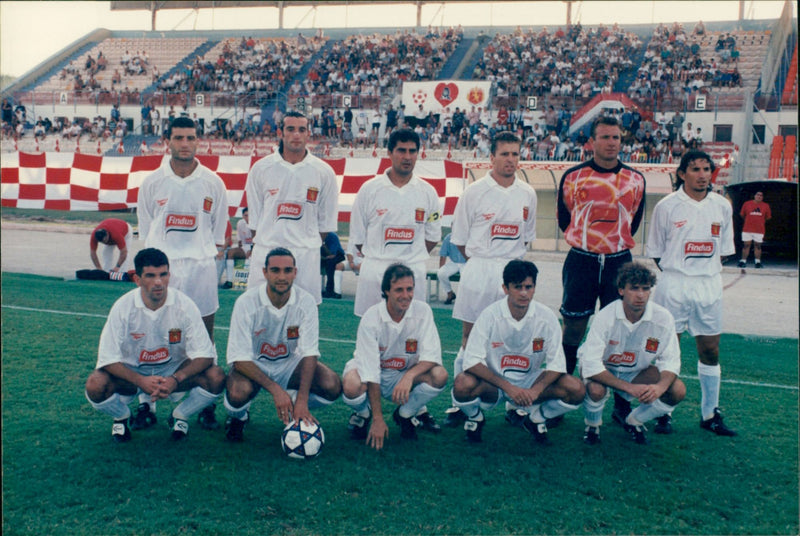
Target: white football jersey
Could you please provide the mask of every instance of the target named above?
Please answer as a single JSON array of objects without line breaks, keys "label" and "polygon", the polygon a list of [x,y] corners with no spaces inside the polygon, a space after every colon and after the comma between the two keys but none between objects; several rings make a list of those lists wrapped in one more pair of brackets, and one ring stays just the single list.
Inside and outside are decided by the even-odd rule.
[{"label": "white football jersey", "polygon": [[161,250],[171,259],[209,259],[217,255],[216,244],[223,244],[228,221],[228,204],[226,188],[222,180],[213,172],[199,163],[193,173],[185,178],[180,178],[172,171],[169,157],[162,166],[146,178],[139,189],[137,210],[139,233],[144,240],[145,247],[153,247]]},{"label": "white football jersey", "polygon": [[452,227],[451,243],[466,247],[467,257],[512,258],[522,258],[526,251],[526,244],[531,243],[536,237],[535,227],[536,223],[537,197],[533,187],[517,179],[508,189],[500,186],[490,173],[466,188],[456,205]]},{"label": "white football jersey", "polygon": [[141,289],[137,287],[123,295],[112,306],[101,334],[96,369],[115,363],[122,363],[146,375],[160,375],[161,370],[174,367],[187,359],[212,358],[216,364],[217,355],[197,307],[191,299],[177,289],[168,288],[165,304],[155,311],[146,307],[141,296]]},{"label": "white football jersey", "polygon": [[237,239],[242,243],[242,247],[246,250],[251,249],[253,241],[252,238],[252,230],[248,227],[247,223],[244,219],[240,219],[237,223]]},{"label": "white football jersey", "polygon": [[594,316],[586,339],[577,351],[582,379],[587,379],[606,370],[617,376],[623,373],[639,372],[654,364],[661,373],[665,371],[680,375],[680,349],[675,330],[675,320],[666,308],[649,301],[641,319],[634,324],[628,321],[623,310],[622,300],[616,300],[602,309]]},{"label": "white football jersey", "polygon": [[394,322],[390,317],[384,300],[368,309],[361,319],[358,328],[354,358],[361,381],[379,384],[382,370],[404,372],[421,361],[429,361],[438,365],[442,365],[440,340],[431,309],[425,302],[413,300],[400,323]]},{"label": "white football jersey", "polygon": [[506,297],[490,305],[479,316],[470,334],[463,356],[463,371],[479,364],[484,364],[495,374],[518,386],[527,385],[526,377],[537,374],[544,364],[544,370],[566,373],[566,364],[562,346],[562,331],[556,315],[547,307],[535,301],[531,301],[526,314],[519,322],[512,317]]},{"label": "white football jersey", "polygon": [[722,268],[721,257],[735,253],[732,219],[732,207],[725,198],[710,191],[703,200],[698,202],[689,197],[682,188],[659,201],[652,214],[647,244],[647,255],[652,258],[660,258],[659,265],[662,270],[678,272],[688,276],[711,276],[719,274]]},{"label": "white football jersey", "polygon": [[273,378],[288,368],[293,370],[305,356],[320,356],[318,347],[319,331],[317,305],[313,297],[306,291],[296,286],[292,286],[290,298],[287,303],[279,309],[273,305],[267,295],[267,283],[248,290],[237,299],[232,312],[227,351],[227,363],[231,365],[238,361],[253,361],[269,376]]},{"label": "white football jersey", "polygon": [[302,161],[296,164],[289,163],[277,152],[256,162],[248,174],[245,188],[249,212],[250,227],[256,231],[254,243],[269,249],[280,246],[291,250],[295,247],[311,249],[321,247],[320,233],[337,232],[338,187],[333,169],[325,162],[308,153]]},{"label": "white football jersey", "polygon": [[350,224],[350,241],[356,244],[362,244],[362,252],[366,258],[385,260],[396,260],[408,263],[426,261],[430,256],[424,241],[438,242],[441,238],[441,229],[440,206],[438,195],[432,185],[413,175],[409,182],[401,188],[394,186],[386,173],[373,178],[362,185],[356,197],[352,208]]}]

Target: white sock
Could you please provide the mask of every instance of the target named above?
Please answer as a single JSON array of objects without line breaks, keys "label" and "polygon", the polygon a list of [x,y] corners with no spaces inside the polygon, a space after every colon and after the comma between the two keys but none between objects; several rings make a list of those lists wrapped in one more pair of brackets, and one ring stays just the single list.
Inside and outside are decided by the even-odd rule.
[{"label": "white sock", "polygon": [[400,406],[398,413],[402,418],[409,418],[416,415],[419,409],[432,400],[442,392],[444,388],[436,388],[427,383],[423,382],[413,388],[409,396],[409,400],[404,404]]},{"label": "white sock", "polygon": [[227,259],[226,262],[226,279],[227,281],[232,283],[234,279],[234,259]]},{"label": "white sock", "polygon": [[146,393],[140,391],[138,398],[139,404],[146,403],[149,405],[151,412],[155,413],[156,409],[156,402],[151,400],[151,396]]},{"label": "white sock", "polygon": [[309,398],[308,405],[309,409],[318,408],[326,406],[332,404],[336,400],[329,400],[321,396],[314,393],[309,393]]},{"label": "white sock", "polygon": [[711,419],[714,415],[714,409],[719,406],[719,395],[721,380],[721,368],[719,364],[715,366],[709,366],[698,362],[697,367],[701,390],[701,409],[703,420]]},{"label": "white sock", "polygon": [[203,409],[213,403],[219,397],[198,386],[191,389],[188,394],[178,406],[173,410],[172,414],[175,419],[187,420],[192,416],[198,413]]},{"label": "white sock", "polygon": [[116,420],[126,419],[130,417],[131,413],[130,409],[121,399],[120,394],[115,393],[103,402],[97,403],[91,400],[86,392],[85,393],[86,398],[93,407],[94,409],[111,416]]},{"label": "white sock", "polygon": [[333,278],[334,284],[334,293],[341,294],[342,288],[343,271],[335,270]]},{"label": "white sock", "polygon": [[227,391],[223,398],[223,404],[227,411],[229,416],[241,420],[248,420],[248,410],[252,402],[253,401],[249,401],[241,407],[237,408],[232,405],[228,399]]},{"label": "white sock", "polygon": [[630,424],[643,424],[651,420],[671,412],[674,408],[674,406],[670,406],[658,399],[651,404],[641,404],[631,412],[628,418],[630,420]]},{"label": "white sock", "polygon": [[297,395],[297,390],[293,389],[285,389],[286,393],[290,396],[293,405],[296,401]]},{"label": "white sock", "polygon": [[593,401],[587,392],[584,398],[583,403],[583,407],[585,424],[591,426],[601,426],[603,421],[602,416],[607,397],[603,397],[600,401]]},{"label": "white sock", "polygon": [[216,259],[215,257],[215,263],[217,271],[217,276],[216,283],[219,284],[222,275],[225,269],[225,265],[224,260]]},{"label": "white sock", "polygon": [[370,417],[370,410],[369,401],[367,395],[367,391],[355,398],[349,398],[343,394],[342,396],[343,402],[355,412],[355,413],[364,418]]},{"label": "white sock", "polygon": [[480,408],[481,399],[478,397],[470,401],[465,402],[461,402],[454,399],[455,406],[460,408],[467,416],[470,420],[483,420],[478,418],[478,414],[482,415]]}]

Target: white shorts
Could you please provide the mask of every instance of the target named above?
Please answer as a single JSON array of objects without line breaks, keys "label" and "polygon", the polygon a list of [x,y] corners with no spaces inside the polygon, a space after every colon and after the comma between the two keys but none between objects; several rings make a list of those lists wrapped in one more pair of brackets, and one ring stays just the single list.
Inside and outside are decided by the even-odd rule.
[{"label": "white shorts", "polygon": [[254,361],[261,371],[284,390],[288,389],[288,383],[292,375],[299,364],[299,361],[289,358],[280,361],[267,363],[258,359]]},{"label": "white shorts", "polygon": [[511,259],[501,258],[493,259],[474,257],[469,259],[461,271],[459,286],[459,296],[453,308],[453,318],[467,322],[474,323],[485,308],[502,298],[505,294],[502,288],[502,272],[506,265]]},{"label": "white shorts", "polygon": [[[310,293],[318,305],[322,303],[320,268],[320,248],[301,248],[287,248],[294,256],[297,269],[296,285]],[[247,285],[248,289],[254,288],[265,282],[263,271],[267,254],[277,246],[267,248],[257,244],[253,246]]]},{"label": "white shorts", "polygon": [[[629,383],[633,383],[633,380],[644,370],[641,370],[630,372],[617,373],[607,369],[605,369],[615,377],[620,379]],[[606,385],[606,393],[601,401],[605,404],[613,391],[620,395],[624,399],[630,402],[637,398],[621,390],[617,390]],[[585,386],[588,382],[593,380],[586,378],[582,380]]]},{"label": "white shorts", "polygon": [[[392,394],[397,384],[407,371],[407,370],[402,371],[390,370],[381,370],[380,380],[381,388],[381,394],[384,399],[391,400],[392,398]],[[352,370],[357,370],[355,359],[352,359],[347,362],[342,375],[342,378]]]},{"label": "white shorts", "polygon": [[688,330],[689,334],[693,336],[699,335],[706,336],[719,335],[722,331],[722,317],[723,313],[722,298],[723,287],[721,275],[707,277],[703,276],[688,276],[675,272],[665,271],[660,276],[653,293],[654,302],[664,307],[673,315],[676,325],[676,332],[680,334]]},{"label": "white shorts", "polygon": [[[116,262],[120,249],[115,245],[109,245],[98,242],[98,255],[101,266],[103,270],[108,271],[116,267]],[[129,223],[124,239],[128,250],[128,254],[123,264],[119,269],[120,272],[127,272],[131,267],[131,263],[133,258],[131,245],[132,239],[132,229]]]},{"label": "white shorts", "polygon": [[215,259],[211,258],[202,260],[186,258],[182,259],[170,260],[170,281],[169,286],[182,291],[196,304],[202,316],[205,317],[215,313],[219,308],[219,303],[217,289],[218,283]]},{"label": "white shorts", "polygon": [[[365,258],[362,264],[357,282],[354,310],[354,314],[360,317],[372,306],[382,301],[381,283],[386,269],[391,265],[402,261],[394,260],[379,260]],[[423,301],[427,301],[426,274],[426,264],[422,262],[411,264],[405,263],[414,273],[415,283],[414,298]]]},{"label": "white shorts", "polygon": [[758,233],[753,233],[741,232],[741,238],[743,243],[747,243],[751,241],[759,244],[763,243],[764,234]]}]

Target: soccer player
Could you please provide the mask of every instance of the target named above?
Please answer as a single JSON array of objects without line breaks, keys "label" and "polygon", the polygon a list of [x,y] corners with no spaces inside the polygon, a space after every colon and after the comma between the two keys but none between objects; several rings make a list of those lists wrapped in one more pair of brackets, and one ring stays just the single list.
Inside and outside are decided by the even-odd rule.
[{"label": "soccer player", "polygon": [[[216,353],[196,305],[183,292],[170,287],[170,266],[166,255],[158,249],[148,248],[139,251],[134,260],[137,288],[123,295],[112,307],[100,337],[97,366],[86,382],[86,397],[94,408],[113,417],[112,438],[117,443],[131,440],[129,421],[134,422],[128,404],[137,393],[143,393],[152,401],[168,398],[176,402],[189,393],[173,411],[169,420],[172,440],[181,440],[187,436],[189,418],[211,404],[221,393],[225,383],[225,373],[216,363]],[[156,423],[155,413],[149,415],[149,426]]]},{"label": "soccer player", "polygon": [[713,161],[707,153],[691,149],[683,155],[677,170],[677,190],[660,201],[653,211],[647,244],[647,254],[654,259],[663,272],[653,297],[656,303],[666,308],[673,315],[678,336],[687,330],[695,339],[699,361],[697,366],[701,389],[701,428],[724,436],[733,436],[737,433],[726,426],[718,409],[721,380],[721,370],[719,362],[719,345],[722,326],[722,258],[735,253],[732,222],[732,207],[724,197],[710,191],[712,174],[715,168]]},{"label": "soccer player", "polygon": [[[629,402],[635,399],[639,401],[638,407],[629,413],[622,424],[637,443],[647,444],[645,422],[668,415],[685,396],[686,387],[678,377],[680,370],[680,346],[675,334],[674,318],[666,309],[649,301],[651,291],[656,281],[655,275],[642,263],[631,261],[618,269],[617,286],[621,299],[613,301],[596,314],[585,341],[578,350],[581,375],[586,385],[586,394],[583,404],[586,424],[584,440],[587,444],[599,443],[603,409],[611,388]],[[656,432],[667,433],[672,429],[656,428]]]},{"label": "soccer player", "polygon": [[468,418],[464,424],[467,441],[480,443],[482,429],[485,423],[483,411],[491,409],[501,401],[507,400],[520,409],[512,423],[529,431],[537,444],[548,444],[546,420],[555,418],[578,408],[585,395],[584,386],[578,378],[567,374],[561,340],[561,330],[555,314],[548,308],[533,300],[538,270],[532,262],[512,259],[503,270],[503,287],[506,297],[490,305],[479,316],[473,328],[463,354],[463,371],[456,376],[453,389],[454,402]]},{"label": "soccer player", "polygon": [[403,264],[392,264],[384,271],[381,288],[384,300],[367,309],[359,324],[354,357],[346,364],[343,375],[344,402],[353,410],[348,426],[353,439],[365,439],[366,443],[377,450],[381,449],[388,434],[388,428],[382,415],[381,396],[398,405],[393,414],[393,420],[400,426],[402,438],[415,439],[417,426],[438,434],[440,428],[424,407],[441,392],[448,381],[448,374],[442,365],[440,341],[431,309],[427,303],[413,299],[415,290],[414,271]]},{"label": "soccer player", "polygon": [[766,221],[772,218],[770,206],[763,201],[764,197],[763,192],[759,191],[754,194],[754,199],[744,203],[740,211],[740,215],[744,221],[741,234],[742,242],[742,252],[741,259],[738,264],[738,267],[745,268],[747,259],[749,255],[751,247],[754,243],[754,250],[755,268],[758,269],[762,268],[761,259],[761,247],[764,238]]},{"label": "soccer player", "polygon": [[[498,134],[492,139],[490,151],[492,168],[489,174],[467,187],[457,203],[452,226],[451,241],[467,260],[461,272],[459,287],[460,299],[456,300],[453,309],[453,317],[462,321],[462,343],[454,364],[455,377],[462,371],[461,358],[474,323],[482,311],[504,296],[502,273],[509,260],[522,258],[526,252],[528,244],[534,240],[537,208],[537,196],[532,187],[516,178],[520,155],[521,139],[514,134],[506,131]],[[446,426],[455,426],[464,421],[465,417],[455,406],[447,410]],[[514,408],[509,407],[508,412],[514,412]]]},{"label": "soccer player", "polygon": [[[218,292],[218,276],[215,259],[219,248],[224,248],[226,227],[229,223],[227,192],[225,185],[218,175],[202,165],[195,157],[198,144],[195,122],[187,117],[179,117],[172,122],[167,133],[168,145],[171,155],[165,164],[146,178],[139,189],[137,211],[140,236],[144,238],[144,245],[161,249],[171,259],[171,287],[182,291],[192,299],[199,309],[210,338],[214,341],[214,325],[215,313],[219,307]],[[134,422],[134,429],[146,427],[154,408],[142,395]],[[212,404],[197,417],[202,427],[208,429],[219,428]]]},{"label": "soccer player", "polygon": [[353,205],[351,217],[350,239],[364,255],[356,290],[354,313],[360,317],[372,306],[381,302],[382,278],[388,266],[401,261],[414,271],[418,299],[426,300],[426,262],[431,251],[441,238],[441,228],[439,198],[434,188],[414,174],[421,139],[414,131],[407,129],[397,129],[392,132],[388,141],[388,155],[391,160],[391,167],[384,173],[368,181],[360,188]]},{"label": "soccer player", "polygon": [[[309,292],[317,304],[322,303],[320,267],[320,247],[327,232],[337,232],[337,213],[338,189],[334,172],[328,164],[313,155],[305,148],[310,136],[309,120],[298,111],[290,111],[282,118],[282,135],[278,152],[258,161],[249,172],[245,188],[250,215],[249,225],[254,231],[252,256],[256,259],[264,258],[268,252],[277,247],[290,248],[297,260],[297,286]],[[248,288],[255,288],[264,282],[263,271],[259,261],[251,264],[248,279]]]},{"label": "soccer player", "polygon": [[297,275],[296,261],[292,253],[285,248],[276,248],[267,253],[263,269],[263,276],[266,281],[257,287],[249,289],[236,300],[232,315],[227,351],[227,361],[230,366],[224,401],[229,417],[226,423],[228,441],[238,442],[243,440],[243,429],[249,418],[249,406],[262,388],[272,395],[278,417],[285,425],[293,420],[319,423],[310,412],[311,408],[329,405],[341,395],[341,381],[336,373],[319,361],[318,337],[319,331],[317,304],[310,293],[293,285]]}]

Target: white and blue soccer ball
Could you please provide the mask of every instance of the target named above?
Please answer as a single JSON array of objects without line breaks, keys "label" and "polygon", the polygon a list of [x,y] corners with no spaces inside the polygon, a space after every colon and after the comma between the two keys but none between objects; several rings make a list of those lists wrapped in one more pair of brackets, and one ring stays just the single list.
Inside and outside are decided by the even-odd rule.
[{"label": "white and blue soccer ball", "polygon": [[304,421],[297,423],[293,419],[284,429],[281,435],[281,445],[283,450],[290,458],[303,459],[312,459],[319,455],[325,442],[323,429],[317,424],[309,424]]}]

